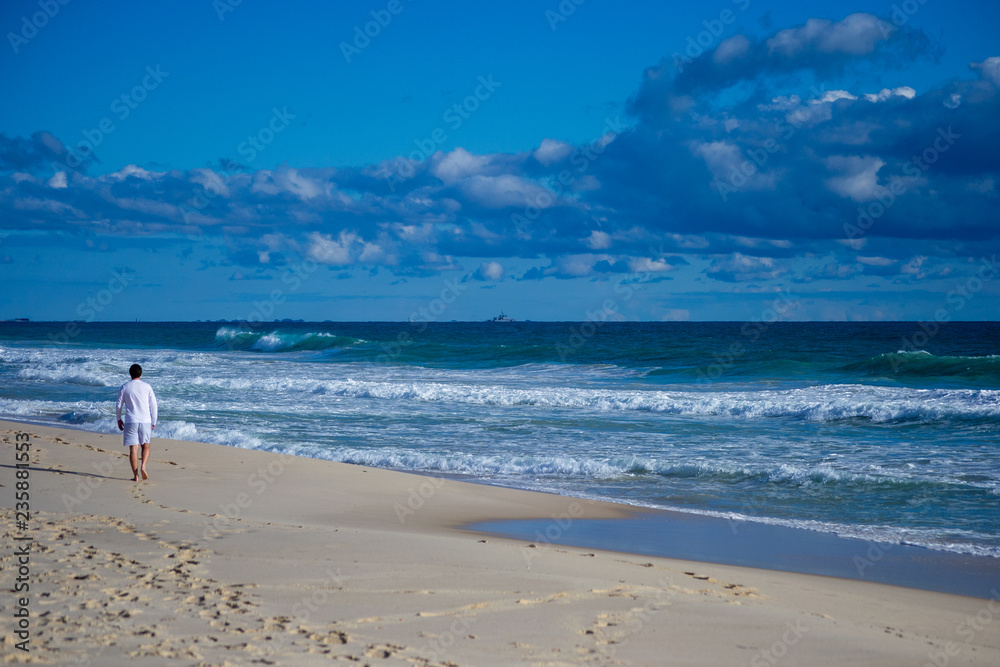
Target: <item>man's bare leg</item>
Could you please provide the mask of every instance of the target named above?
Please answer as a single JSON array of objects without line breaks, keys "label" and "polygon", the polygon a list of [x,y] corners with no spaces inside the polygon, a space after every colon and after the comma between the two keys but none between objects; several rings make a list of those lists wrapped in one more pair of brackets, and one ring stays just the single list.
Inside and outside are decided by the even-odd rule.
[{"label": "man's bare leg", "polygon": [[146,443],[142,445],[141,473],[142,479],[145,480],[149,477],[146,471],[146,465],[148,461],[150,454],[150,443]]},{"label": "man's bare leg", "polygon": [[[129,460],[134,476],[133,481],[139,482],[139,474],[138,445],[129,446]],[[148,444],[144,447],[148,448]]]}]

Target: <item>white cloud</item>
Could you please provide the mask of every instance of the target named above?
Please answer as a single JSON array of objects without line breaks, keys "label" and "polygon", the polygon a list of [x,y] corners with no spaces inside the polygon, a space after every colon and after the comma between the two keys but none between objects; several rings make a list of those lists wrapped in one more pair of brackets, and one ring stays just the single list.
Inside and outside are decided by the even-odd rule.
[{"label": "white cloud", "polygon": [[477,280],[490,281],[496,282],[502,280],[504,276],[504,269],[502,265],[495,261],[489,261],[481,264],[477,271],[473,274],[473,278]]},{"label": "white cloud", "polygon": [[925,256],[915,256],[908,261],[905,265],[901,267],[900,272],[903,274],[911,275],[917,278],[923,278],[927,275],[923,268],[924,263],[928,258]]},{"label": "white cloud", "polygon": [[422,264],[420,268],[427,270],[440,272],[445,271],[458,270],[462,270],[461,265],[456,262],[451,255],[442,255],[433,251],[426,251],[421,254]]},{"label": "white cloud", "polygon": [[774,258],[750,256],[736,252],[725,258],[716,258],[706,270],[708,275],[719,280],[731,282],[764,280],[773,279],[785,273],[785,269],[777,265]]},{"label": "white cloud", "polygon": [[835,242],[848,247],[856,251],[861,250],[868,242],[868,237],[860,237],[862,238],[846,239],[836,239]]},{"label": "white cloud", "polygon": [[305,176],[299,173],[298,169],[287,169],[277,172],[276,179],[285,191],[295,195],[304,200],[311,199],[325,193],[326,189],[323,184],[316,180]]},{"label": "white cloud", "polygon": [[465,196],[479,204],[491,208],[535,206],[543,209],[555,202],[555,196],[549,191],[516,175],[505,174],[498,176],[487,176],[477,175],[465,179],[459,187]]},{"label": "white cloud", "polygon": [[869,201],[875,199],[876,191],[879,186],[877,174],[885,162],[874,156],[831,156],[825,160],[825,164],[831,171],[840,172],[840,175],[825,180],[826,186],[835,193],[858,202]]},{"label": "white cloud", "polygon": [[129,177],[134,177],[149,181],[155,178],[163,176],[165,172],[154,172],[143,169],[135,165],[130,164],[117,171],[107,174],[106,178],[117,180],[123,180]]},{"label": "white cloud", "polygon": [[[728,184],[734,183],[738,177],[741,190],[763,190],[773,188],[776,182],[776,175],[772,172],[763,172],[734,144],[725,141],[703,142],[694,141],[689,143],[689,147],[693,154],[702,158],[712,175],[713,180]],[[751,175],[747,176],[745,164],[750,164],[753,168]]]},{"label": "white cloud", "polygon": [[713,142],[695,142],[691,147],[692,152],[703,160],[715,179],[726,180],[733,171],[738,169],[739,165],[744,159],[736,145],[725,141],[717,141]]},{"label": "white cloud", "polygon": [[876,94],[865,94],[864,97],[867,101],[875,103],[885,101],[894,96],[903,97],[907,99],[913,99],[917,92],[912,88],[907,86],[903,86],[892,89],[885,88]]},{"label": "white cloud", "polygon": [[591,274],[594,266],[598,261],[610,259],[607,255],[601,255],[582,254],[578,255],[569,255],[559,258],[557,262],[559,273],[566,276],[581,277],[587,276]]},{"label": "white cloud", "polygon": [[387,258],[387,253],[379,244],[375,243],[362,242],[362,250],[357,260],[362,263],[372,264],[384,262]]},{"label": "white cloud", "polygon": [[228,198],[230,194],[229,188],[220,176],[214,171],[207,169],[192,169],[189,173],[192,182],[202,185],[206,191]]},{"label": "white cloud", "polygon": [[736,35],[721,42],[713,54],[713,59],[716,64],[724,65],[730,62],[744,57],[748,53],[751,44],[748,38],[740,34]]},{"label": "white cloud", "polygon": [[434,235],[433,225],[429,223],[425,223],[418,225],[414,225],[398,223],[393,223],[387,226],[402,242],[413,244],[423,244],[433,241]]},{"label": "white cloud", "polygon": [[826,91],[818,100],[812,101],[815,103],[831,103],[843,99],[852,100],[857,100],[857,97],[847,91],[841,90],[834,90],[830,91]]},{"label": "white cloud", "polygon": [[661,273],[671,271],[676,267],[669,264],[663,259],[653,259],[646,257],[631,258],[628,262],[629,270],[634,273]]},{"label": "white cloud", "polygon": [[861,269],[857,264],[841,264],[837,262],[828,262],[823,268],[820,274],[815,277],[834,279],[846,279],[857,275]]},{"label": "white cloud", "polygon": [[250,190],[253,193],[260,193],[274,196],[285,193],[293,195],[304,201],[324,195],[328,198],[347,207],[352,204],[351,199],[335,189],[332,183],[319,180],[305,175],[292,167],[278,170],[261,170],[254,173]]},{"label": "white cloud", "polygon": [[561,141],[545,138],[537,149],[533,152],[533,156],[542,164],[547,166],[565,159],[573,150],[573,146],[567,143]]},{"label": "white cloud", "polygon": [[481,156],[472,154],[462,148],[457,148],[446,154],[440,153],[436,155],[430,171],[447,185],[452,185],[471,176],[481,174],[489,164],[490,160],[489,156]]},{"label": "white cloud", "polygon": [[605,232],[597,230],[593,230],[590,235],[582,241],[590,248],[594,250],[603,250],[611,247],[612,243],[611,236]]},{"label": "white cloud", "polygon": [[875,257],[858,256],[857,261],[863,264],[871,266],[888,266],[894,264],[898,260],[882,257],[873,256]]},{"label": "white cloud", "polygon": [[65,189],[67,186],[67,177],[65,171],[59,171],[50,178],[47,183],[48,186],[55,189]]},{"label": "white cloud", "polygon": [[991,81],[995,86],[1000,87],[1000,57],[993,56],[988,58],[981,63],[970,63],[970,68],[979,70],[981,75],[984,80]]},{"label": "white cloud", "polygon": [[756,249],[764,247],[775,248],[792,248],[792,241],[781,239],[773,239],[757,238],[738,236],[731,237],[733,242],[743,247]]},{"label": "white cloud", "polygon": [[307,256],[317,262],[336,266],[347,265],[353,263],[351,251],[351,247],[359,238],[354,232],[341,231],[338,238],[334,239],[329,235],[314,232],[309,235],[309,245],[307,249]]},{"label": "white cloud", "polygon": [[757,107],[763,111],[775,110],[786,112],[785,120],[797,127],[802,126],[811,126],[831,119],[833,107],[836,103],[843,100],[854,101],[859,98],[845,90],[831,90],[824,93],[821,97],[803,102],[799,95],[777,96],[772,99],[770,104],[762,104]]},{"label": "white cloud", "polygon": [[791,58],[810,51],[832,54],[862,55],[870,53],[874,50],[877,43],[886,39],[888,35],[884,32],[877,17],[867,13],[855,13],[836,23],[829,20],[810,18],[803,26],[783,30],[767,41],[767,45],[772,54],[776,54]]},{"label": "white cloud", "polygon": [[709,247],[710,243],[706,237],[699,235],[685,235],[673,233],[668,233],[666,236],[676,244],[678,248],[682,248],[686,250],[690,250],[705,249]]}]

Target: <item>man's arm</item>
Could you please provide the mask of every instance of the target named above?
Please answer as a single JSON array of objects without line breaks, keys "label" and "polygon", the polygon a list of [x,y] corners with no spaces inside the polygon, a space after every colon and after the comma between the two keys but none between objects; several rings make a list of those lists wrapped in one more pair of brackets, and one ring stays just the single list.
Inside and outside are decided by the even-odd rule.
[{"label": "man's arm", "polygon": [[148,401],[151,420],[151,428],[155,429],[157,423],[158,413],[158,406],[155,394],[150,387]]},{"label": "man's arm", "polygon": [[124,424],[121,418],[121,413],[123,405],[124,399],[125,389],[124,384],[119,390],[117,399],[116,404],[116,419],[120,430],[124,430]]}]

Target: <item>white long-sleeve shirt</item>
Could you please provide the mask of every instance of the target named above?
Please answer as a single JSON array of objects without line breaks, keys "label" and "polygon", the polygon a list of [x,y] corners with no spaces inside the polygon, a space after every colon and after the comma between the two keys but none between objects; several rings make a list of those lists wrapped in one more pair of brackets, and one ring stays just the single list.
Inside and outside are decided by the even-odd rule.
[{"label": "white long-sleeve shirt", "polygon": [[[134,379],[123,384],[119,391],[116,406],[116,419],[121,420],[126,423],[149,423],[155,426],[157,422],[158,410],[156,398],[151,386],[139,379]],[[124,419],[122,415],[123,407],[125,412]]]}]

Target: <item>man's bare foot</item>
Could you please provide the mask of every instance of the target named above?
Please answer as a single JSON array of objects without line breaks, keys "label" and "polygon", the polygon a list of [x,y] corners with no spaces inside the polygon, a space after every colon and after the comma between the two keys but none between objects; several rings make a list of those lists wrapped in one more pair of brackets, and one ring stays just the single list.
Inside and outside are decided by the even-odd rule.
[{"label": "man's bare foot", "polygon": [[141,471],[142,479],[144,480],[148,480],[149,477],[145,469],[142,469]]}]

